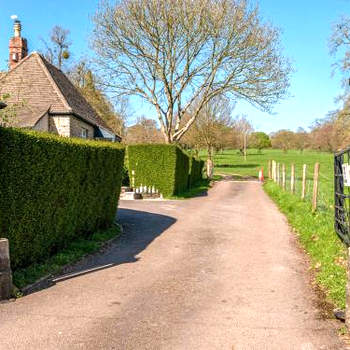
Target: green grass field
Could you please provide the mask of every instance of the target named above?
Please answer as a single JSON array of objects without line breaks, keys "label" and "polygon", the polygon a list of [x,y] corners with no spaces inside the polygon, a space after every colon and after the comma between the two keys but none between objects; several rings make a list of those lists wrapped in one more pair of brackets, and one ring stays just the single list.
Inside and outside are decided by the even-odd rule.
[{"label": "green grass field", "polygon": [[[248,150],[247,161],[241,156],[237,150],[226,150],[221,153],[216,154],[214,159],[215,169],[215,174],[219,175],[235,175],[243,177],[258,177],[259,170],[263,167],[265,178],[267,177],[268,167],[268,161],[273,160],[286,165],[287,179],[287,189],[290,184],[290,167],[293,162],[296,168],[296,194],[301,195],[301,188],[302,170],[303,164],[307,164],[307,200],[311,199],[312,190],[313,168],[316,162],[320,162],[319,206],[320,204],[320,210],[326,210],[333,205],[333,155],[329,153],[310,151],[303,151],[303,152],[291,150],[286,153],[280,150],[263,150],[260,155],[257,150]],[[201,152],[201,159],[207,158],[205,152]]]},{"label": "green grass field", "polygon": [[[333,154],[310,151],[290,151],[286,153],[280,150],[263,150],[260,155],[256,150],[249,150],[247,160],[236,150],[226,150],[222,153],[216,154],[214,161],[216,175],[235,175],[236,178],[257,177],[260,169],[264,169],[265,179],[268,174],[268,161],[273,160],[286,165],[287,179],[287,191],[283,190],[270,180],[264,186],[265,190],[276,203],[288,219],[289,223],[296,229],[300,242],[310,257],[318,285],[325,291],[329,301],[338,307],[345,308],[346,262],[346,252],[345,247],[338,238],[333,228],[334,218],[333,198],[334,194],[333,187]],[[319,202],[317,213],[312,213],[311,206],[313,167],[316,162],[320,162]],[[307,164],[307,195],[305,201],[301,201],[301,181],[303,164]],[[296,169],[296,194],[291,194],[288,190],[290,186],[290,167],[294,162]],[[206,159],[206,154],[202,151],[201,158]]]}]

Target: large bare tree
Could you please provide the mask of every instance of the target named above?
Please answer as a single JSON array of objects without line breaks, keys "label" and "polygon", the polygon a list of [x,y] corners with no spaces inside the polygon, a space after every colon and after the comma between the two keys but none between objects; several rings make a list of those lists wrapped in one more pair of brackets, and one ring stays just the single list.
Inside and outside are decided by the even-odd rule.
[{"label": "large bare tree", "polygon": [[342,16],[337,22],[333,24],[332,34],[329,40],[329,46],[331,55],[336,55],[341,53],[341,57],[339,59],[333,66],[343,72],[348,72],[350,68],[350,17]]},{"label": "large bare tree", "polygon": [[[252,7],[244,0],[121,0],[112,5],[106,1],[101,4],[94,19],[95,23],[93,46],[96,52],[104,83],[112,91],[119,94],[136,95],[146,100],[155,108],[165,140],[168,143],[180,140],[197,118],[203,106],[216,96],[232,94],[235,99],[242,98],[263,109],[269,111],[273,104],[285,95],[289,84],[290,64],[282,56],[279,43],[279,31],[270,24],[261,21],[258,8]],[[181,121],[195,102],[197,107],[185,125]]]}]

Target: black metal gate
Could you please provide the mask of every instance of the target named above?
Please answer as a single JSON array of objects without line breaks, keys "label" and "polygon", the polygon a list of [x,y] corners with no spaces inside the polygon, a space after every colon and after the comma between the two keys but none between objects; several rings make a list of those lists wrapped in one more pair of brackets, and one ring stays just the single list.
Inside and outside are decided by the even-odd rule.
[{"label": "black metal gate", "polygon": [[348,148],[335,154],[334,159],[334,182],[335,204],[334,206],[335,210],[335,230],[338,235],[343,242],[348,246],[350,246],[350,188],[346,182],[347,176],[350,174],[346,174],[347,170],[350,170],[350,148]]}]

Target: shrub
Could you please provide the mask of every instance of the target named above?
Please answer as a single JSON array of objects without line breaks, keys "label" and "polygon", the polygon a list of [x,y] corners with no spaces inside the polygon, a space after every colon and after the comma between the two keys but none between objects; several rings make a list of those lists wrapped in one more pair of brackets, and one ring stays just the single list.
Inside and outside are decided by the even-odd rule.
[{"label": "shrub", "polygon": [[199,182],[202,178],[203,169],[205,162],[202,160],[197,159],[194,157],[190,157],[190,164],[189,183],[189,187],[191,187],[195,184]]},{"label": "shrub", "polygon": [[126,165],[123,165],[122,172],[122,186],[130,186],[130,181],[128,169]]},{"label": "shrub", "polygon": [[71,239],[87,236],[97,230],[109,227],[114,222],[120,191],[124,153],[124,149],[120,145],[112,143],[65,138],[50,134],[0,128],[0,236],[10,239],[11,261],[14,268],[23,267],[46,258],[54,252],[66,246]]},{"label": "shrub", "polygon": [[188,188],[189,158],[177,145],[155,144],[146,144],[144,145],[132,145],[128,146],[128,164],[130,177],[133,170],[135,173],[135,186],[137,187],[141,185],[146,186],[154,186],[165,196],[172,196],[187,190]]}]

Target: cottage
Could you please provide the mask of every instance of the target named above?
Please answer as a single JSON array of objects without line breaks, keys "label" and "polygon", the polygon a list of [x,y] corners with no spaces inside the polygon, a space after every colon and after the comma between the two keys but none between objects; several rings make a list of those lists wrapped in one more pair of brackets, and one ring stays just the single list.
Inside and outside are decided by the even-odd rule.
[{"label": "cottage", "polygon": [[9,52],[9,72],[0,75],[0,95],[6,94],[10,97],[5,102],[10,106],[16,106],[16,112],[12,122],[13,126],[41,131],[46,131],[68,137],[76,137],[92,139],[104,139],[114,141],[121,141],[120,137],[104,122],[63,72],[48,62],[41,54],[34,52],[28,55],[27,40],[21,37],[21,24],[17,19],[14,24],[14,37],[10,39]]}]

